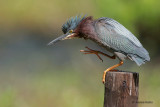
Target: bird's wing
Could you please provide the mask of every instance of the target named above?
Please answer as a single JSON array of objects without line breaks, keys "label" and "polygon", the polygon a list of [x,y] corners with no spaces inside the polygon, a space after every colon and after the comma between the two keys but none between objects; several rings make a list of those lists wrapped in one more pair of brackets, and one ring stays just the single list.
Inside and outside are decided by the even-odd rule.
[{"label": "bird's wing", "polygon": [[122,25],[116,21],[110,18],[101,18],[97,20],[96,19],[95,26],[97,35],[98,33],[98,37],[100,41],[100,42],[109,47],[117,51],[119,51],[127,54],[130,53],[134,53],[132,54],[136,53],[134,51],[138,49],[136,48],[139,48],[144,47],[142,45],[136,37]]},{"label": "bird's wing", "polygon": [[[122,25],[116,21],[112,19],[108,18],[101,18],[95,21],[95,30],[97,34],[98,38],[97,41],[105,46],[107,46],[115,52],[122,53],[125,55],[126,55],[134,61],[140,66],[141,64],[145,63],[145,62],[150,60],[149,54],[145,48],[144,49],[142,45],[139,41],[135,36]],[[121,60],[121,56],[117,56],[120,58]]]}]

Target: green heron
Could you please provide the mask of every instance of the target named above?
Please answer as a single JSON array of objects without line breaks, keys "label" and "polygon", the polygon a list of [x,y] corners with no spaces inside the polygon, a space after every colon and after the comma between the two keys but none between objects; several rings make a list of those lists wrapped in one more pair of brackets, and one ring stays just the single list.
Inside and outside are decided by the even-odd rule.
[{"label": "green heron", "polygon": [[78,16],[70,18],[66,23],[64,23],[62,27],[63,35],[55,39],[48,44],[49,45],[50,45],[59,41],[69,39],[76,38],[80,38],[89,39],[95,42],[105,49],[113,54],[113,56],[111,56],[105,53],[85,47],[89,50],[80,50],[80,52],[84,52],[84,54],[95,54],[97,55],[99,59],[103,61],[99,54],[103,55],[112,59],[114,59],[117,57],[120,61],[119,63],[111,67],[110,67],[104,71],[103,76],[102,82],[105,83],[105,78],[106,72],[111,71],[112,71],[117,67],[123,64],[123,62],[125,59],[129,59],[133,61],[139,66],[147,61],[150,61],[149,53],[147,51],[142,45],[138,39],[128,30],[122,25],[118,22],[113,19],[105,17],[104,17],[94,20],[92,16],[87,16],[89,17],[83,16],[84,17]]}]

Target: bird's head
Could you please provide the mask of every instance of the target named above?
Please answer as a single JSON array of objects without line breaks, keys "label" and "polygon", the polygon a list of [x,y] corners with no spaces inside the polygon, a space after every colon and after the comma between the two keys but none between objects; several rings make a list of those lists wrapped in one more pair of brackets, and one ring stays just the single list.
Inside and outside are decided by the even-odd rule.
[{"label": "bird's head", "polygon": [[50,45],[51,45],[57,42],[62,40],[71,39],[77,37],[78,37],[76,33],[74,31],[78,26],[80,23],[85,17],[84,15],[84,17],[78,16],[74,17],[72,17],[68,20],[62,25],[62,30],[64,34],[53,40],[49,43],[47,44]]}]

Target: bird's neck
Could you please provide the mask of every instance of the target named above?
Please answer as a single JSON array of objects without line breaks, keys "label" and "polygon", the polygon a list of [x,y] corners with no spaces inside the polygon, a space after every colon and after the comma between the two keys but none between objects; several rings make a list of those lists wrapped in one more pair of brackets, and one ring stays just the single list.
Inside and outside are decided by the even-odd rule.
[{"label": "bird's neck", "polygon": [[94,21],[92,17],[93,16],[90,16],[82,20],[75,31],[78,35],[78,36],[83,38],[86,39],[96,39],[96,33],[94,27]]}]

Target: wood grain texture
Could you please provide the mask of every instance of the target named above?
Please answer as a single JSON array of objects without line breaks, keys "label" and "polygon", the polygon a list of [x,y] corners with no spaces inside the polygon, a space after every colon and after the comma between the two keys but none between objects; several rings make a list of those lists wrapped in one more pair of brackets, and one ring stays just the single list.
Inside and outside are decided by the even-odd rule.
[{"label": "wood grain texture", "polygon": [[128,72],[120,71],[116,71],[114,72],[107,72],[106,75],[105,91],[104,100],[104,107],[138,107],[138,103],[135,102],[138,102],[138,94],[139,78],[139,74],[135,72]]}]

